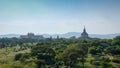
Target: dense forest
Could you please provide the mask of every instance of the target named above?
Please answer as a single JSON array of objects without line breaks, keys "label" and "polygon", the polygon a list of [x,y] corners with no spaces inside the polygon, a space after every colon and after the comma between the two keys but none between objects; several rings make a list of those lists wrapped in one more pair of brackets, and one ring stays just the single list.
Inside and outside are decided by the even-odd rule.
[{"label": "dense forest", "polygon": [[120,68],[120,36],[118,36],[112,39],[100,39],[96,38],[86,39],[77,38],[73,37],[69,38],[58,38],[60,37],[54,38],[51,37],[49,38],[34,39],[28,38],[0,38],[0,68]]}]

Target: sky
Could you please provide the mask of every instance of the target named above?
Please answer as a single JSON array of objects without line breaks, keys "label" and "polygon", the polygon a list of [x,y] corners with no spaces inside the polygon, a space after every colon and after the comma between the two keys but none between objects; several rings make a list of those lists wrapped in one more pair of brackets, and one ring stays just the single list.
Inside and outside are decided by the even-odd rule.
[{"label": "sky", "polygon": [[120,33],[120,0],[0,0],[0,35],[5,34],[25,34],[29,32],[32,32],[36,34],[61,34],[69,32],[82,32],[85,25],[88,34],[107,34],[116,33]]}]

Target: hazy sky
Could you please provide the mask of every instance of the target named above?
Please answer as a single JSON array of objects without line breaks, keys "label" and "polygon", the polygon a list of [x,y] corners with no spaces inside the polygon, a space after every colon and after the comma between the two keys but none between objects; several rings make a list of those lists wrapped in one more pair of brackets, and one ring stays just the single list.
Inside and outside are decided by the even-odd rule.
[{"label": "hazy sky", "polygon": [[120,0],[0,0],[0,34],[8,34],[12,33],[19,34],[25,34],[29,32],[32,32],[36,34],[42,34],[46,33],[51,34],[59,33],[60,34],[70,32],[82,32],[83,30],[84,25],[85,25],[88,33],[91,34],[103,34],[116,33],[120,33]]}]

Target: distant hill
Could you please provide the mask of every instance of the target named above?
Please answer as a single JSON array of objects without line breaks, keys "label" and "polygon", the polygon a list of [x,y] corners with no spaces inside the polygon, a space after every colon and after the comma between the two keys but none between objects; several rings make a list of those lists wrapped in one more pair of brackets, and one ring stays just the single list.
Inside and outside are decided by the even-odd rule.
[{"label": "distant hill", "polygon": [[107,39],[111,39],[117,37],[115,36],[120,36],[120,33],[115,33],[117,34],[107,34],[103,35],[97,34],[90,34],[89,36],[92,38],[96,38]]},{"label": "distant hill", "polygon": [[[47,34],[43,34],[44,37],[47,38],[51,36],[51,37],[56,38],[58,36],[64,38],[69,38],[73,36],[77,37],[77,38],[81,36],[81,33],[79,32],[67,32],[69,33],[61,34],[51,34],[53,35]],[[97,34],[89,34],[89,37],[94,38],[108,39],[111,39],[117,36],[120,36],[120,33],[117,33],[113,34],[107,34],[103,35]],[[5,37],[10,38],[14,37],[19,38],[20,36],[20,34],[7,34],[5,35],[0,35],[0,39],[1,38]]]},{"label": "distant hill", "polygon": [[14,37],[19,38],[20,36],[20,34],[7,34],[3,35],[0,35],[0,38],[7,38],[5,37],[10,38]]},{"label": "distant hill", "polygon": [[[69,38],[73,36],[77,37],[77,38],[81,36],[81,33],[79,32],[67,32],[69,33],[61,34],[55,34],[51,35],[47,34],[43,34],[44,37],[48,37],[53,36],[51,37],[56,38],[58,36],[64,38]],[[103,35],[97,34],[89,34],[89,37],[94,38],[109,39],[111,39],[117,36],[120,36],[120,33],[117,33],[113,34],[107,34]]]},{"label": "distant hill", "polygon": [[69,38],[73,36],[77,37],[81,37],[80,36],[81,33],[75,32],[67,32],[69,33],[61,34],[53,34],[51,35],[47,34],[43,34],[44,37],[48,37],[53,36],[51,37],[56,38],[58,36],[64,38]]}]

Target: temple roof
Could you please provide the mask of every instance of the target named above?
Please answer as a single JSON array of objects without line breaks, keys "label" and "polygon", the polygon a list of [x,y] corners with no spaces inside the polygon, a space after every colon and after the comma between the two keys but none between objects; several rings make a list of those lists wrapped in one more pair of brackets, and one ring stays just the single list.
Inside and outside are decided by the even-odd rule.
[{"label": "temple roof", "polygon": [[89,38],[88,35],[88,33],[86,31],[85,25],[82,33],[81,32],[81,37],[84,38]]}]

